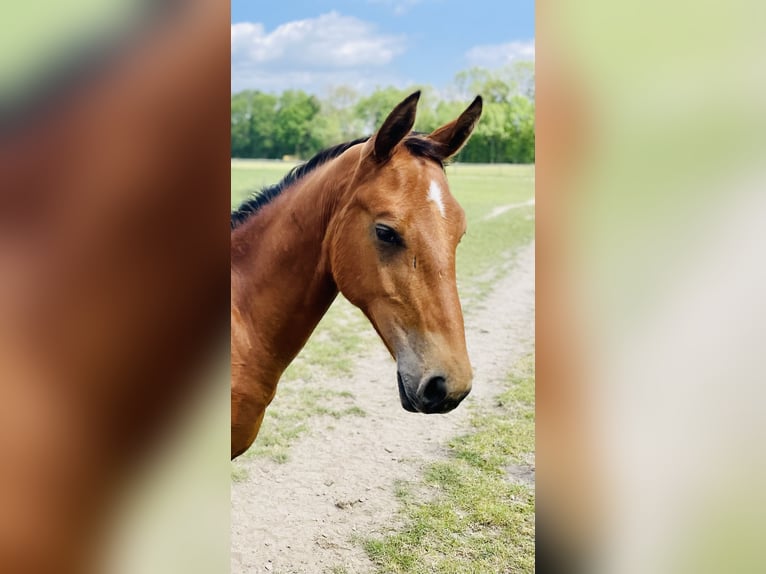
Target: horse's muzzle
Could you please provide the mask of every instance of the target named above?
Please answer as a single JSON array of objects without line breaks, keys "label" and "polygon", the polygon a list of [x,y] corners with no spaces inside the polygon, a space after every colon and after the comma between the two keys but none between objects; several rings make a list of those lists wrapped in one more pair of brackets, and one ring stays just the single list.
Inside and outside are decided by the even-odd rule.
[{"label": "horse's muzzle", "polygon": [[427,414],[445,413],[455,409],[469,393],[470,389],[466,391],[457,397],[449,397],[445,377],[435,376],[419,386],[419,390],[412,396],[408,391],[401,374],[398,370],[397,379],[400,398],[403,408],[410,412],[419,412]]}]

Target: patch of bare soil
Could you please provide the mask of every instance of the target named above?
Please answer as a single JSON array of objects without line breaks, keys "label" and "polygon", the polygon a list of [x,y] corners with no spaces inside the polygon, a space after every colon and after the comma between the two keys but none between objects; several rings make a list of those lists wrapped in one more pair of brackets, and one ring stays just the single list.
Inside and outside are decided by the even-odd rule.
[{"label": "patch of bare soil", "polygon": [[[469,416],[468,404],[493,398],[514,362],[534,347],[534,243],[517,252],[510,269],[498,282],[490,295],[466,311],[466,328],[469,354],[475,371],[473,391],[458,409],[445,415],[421,415],[403,411],[396,387],[395,364],[379,343],[369,355],[359,360],[355,375],[332,382],[335,389],[354,393],[356,404],[367,412],[367,417],[318,418],[311,421],[311,431],[291,448],[289,461],[282,465],[266,459],[245,458],[243,462],[248,478],[231,484],[231,572],[236,573],[322,573],[338,565],[355,574],[373,571],[373,565],[355,539],[376,536],[396,523],[399,505],[394,493],[396,481],[417,479],[424,466],[447,456],[445,442],[466,430]],[[527,468],[508,468],[509,477],[526,482],[534,479],[533,463]]]}]

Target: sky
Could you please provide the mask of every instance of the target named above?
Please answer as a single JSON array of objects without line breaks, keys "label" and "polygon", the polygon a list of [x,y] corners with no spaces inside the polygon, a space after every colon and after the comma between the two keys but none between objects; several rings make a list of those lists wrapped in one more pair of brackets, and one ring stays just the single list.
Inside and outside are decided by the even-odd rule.
[{"label": "sky", "polygon": [[475,66],[496,68],[512,61],[534,60],[534,0],[274,0],[267,2],[252,0],[231,0],[232,93],[251,88],[271,92],[280,92],[286,89],[300,89],[320,95],[333,86],[348,85],[363,93],[372,91],[375,87],[391,85],[403,88],[413,84],[429,84],[440,90],[448,86],[457,72]]}]

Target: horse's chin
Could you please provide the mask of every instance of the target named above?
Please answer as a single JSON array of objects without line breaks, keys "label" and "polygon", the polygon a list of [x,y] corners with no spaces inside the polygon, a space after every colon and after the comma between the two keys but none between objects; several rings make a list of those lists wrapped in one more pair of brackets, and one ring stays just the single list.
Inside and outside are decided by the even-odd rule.
[{"label": "horse's chin", "polygon": [[397,371],[397,377],[398,387],[401,403],[404,409],[410,412],[419,412],[410,399],[407,394],[402,380],[401,374]]}]

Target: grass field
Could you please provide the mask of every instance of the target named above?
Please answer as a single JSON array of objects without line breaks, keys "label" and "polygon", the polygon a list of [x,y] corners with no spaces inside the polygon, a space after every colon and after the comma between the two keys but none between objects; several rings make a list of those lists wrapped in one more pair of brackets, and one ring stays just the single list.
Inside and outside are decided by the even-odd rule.
[{"label": "grass field", "polygon": [[[495,281],[509,269],[516,249],[530,242],[534,234],[534,206],[528,203],[534,198],[534,166],[501,164],[489,165],[458,164],[446,167],[451,191],[466,212],[468,230],[457,251],[457,274],[461,299],[466,314],[490,290]],[[361,312],[339,296],[306,346],[284,374],[283,380],[300,380],[311,384],[313,396],[310,401],[299,392],[292,398],[288,385],[281,385],[277,397],[268,410],[257,441],[245,456],[267,456],[282,463],[288,459],[290,445],[305,432],[309,418],[325,414],[317,405],[332,403],[331,416],[364,416],[364,412],[353,404],[353,397],[334,397],[332,388],[323,388],[321,382],[328,375],[350,375],[356,357],[363,353],[368,345],[376,343],[377,336]],[[231,201],[233,209],[251,194],[280,180],[295,163],[261,160],[232,160],[231,175]],[[234,467],[232,471],[234,479],[246,478]],[[503,206],[518,206],[493,216]]]}]

